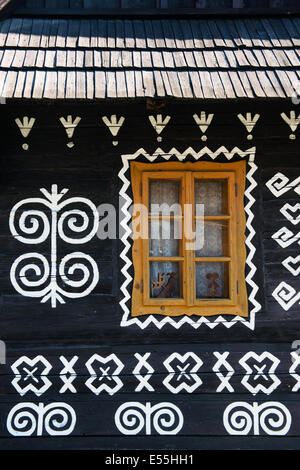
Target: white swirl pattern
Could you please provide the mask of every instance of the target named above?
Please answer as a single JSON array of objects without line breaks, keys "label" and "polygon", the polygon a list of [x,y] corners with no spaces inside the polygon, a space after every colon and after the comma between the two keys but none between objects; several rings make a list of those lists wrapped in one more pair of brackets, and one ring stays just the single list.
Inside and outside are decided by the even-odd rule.
[{"label": "white swirl pattern", "polygon": [[[80,252],[76,252],[66,255],[58,266],[57,261],[57,237],[69,244],[83,244],[91,240],[96,234],[99,223],[99,218],[96,206],[88,199],[80,197],[72,197],[60,203],[61,198],[67,193],[68,189],[64,189],[59,193],[56,185],[52,185],[51,194],[43,188],[39,190],[45,195],[45,199],[39,198],[28,198],[17,203],[13,208],[10,214],[9,224],[12,235],[19,241],[26,244],[39,244],[51,239],[51,261],[49,262],[46,257],[38,253],[29,253],[22,255],[16,259],[11,268],[11,282],[18,293],[27,297],[41,298],[42,304],[51,299],[51,304],[54,309],[58,302],[65,303],[64,298],[77,298],[86,296],[94,289],[99,280],[99,273],[97,263],[90,256]],[[46,213],[35,209],[23,210],[16,224],[16,215],[28,204],[43,205],[46,210],[51,210],[51,222]],[[62,213],[65,207],[72,204],[83,204],[88,210],[71,209]],[[80,291],[67,291],[58,284],[58,273],[64,285]],[[66,229],[77,236],[73,238],[65,233]],[[29,259],[34,261],[24,266],[23,264]],[[79,276],[77,279],[71,279],[70,276]],[[80,262],[74,263],[77,258]],[[38,279],[32,279],[33,275]]]},{"label": "white swirl pattern", "polygon": [[28,402],[26,403],[20,403],[13,407],[7,418],[7,429],[10,434],[14,436],[25,437],[32,436],[35,432],[38,437],[44,435],[45,433],[51,436],[62,436],[71,434],[74,429],[76,422],[76,415],[74,410],[70,405],[61,402],[53,403],[46,405],[42,403],[37,404]]},{"label": "white swirl pattern", "polygon": [[175,435],[179,433],[183,426],[184,420],[182,412],[176,405],[167,402],[159,403],[153,406],[148,402],[144,405],[138,402],[126,402],[117,409],[115,416],[115,423],[118,429],[122,434],[129,435],[136,435],[142,432],[144,430],[145,435],[152,435],[152,428],[160,435]]},{"label": "white swirl pattern", "polygon": [[259,405],[256,401],[252,404],[244,402],[235,402],[226,407],[223,417],[223,421],[226,431],[231,435],[247,435],[251,434],[256,435],[260,435],[262,430],[265,434],[274,436],[279,435],[286,435],[289,431],[292,422],[290,413],[286,406],[278,402],[267,402]]}]

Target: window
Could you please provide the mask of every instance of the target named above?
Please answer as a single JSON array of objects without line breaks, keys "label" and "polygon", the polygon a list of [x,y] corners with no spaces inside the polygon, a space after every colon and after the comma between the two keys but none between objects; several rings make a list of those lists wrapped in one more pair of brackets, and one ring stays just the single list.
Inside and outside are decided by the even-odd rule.
[{"label": "window", "polygon": [[134,271],[134,278],[132,298],[132,316],[155,314],[172,316],[185,315],[194,315],[207,316],[223,314],[239,315],[244,317],[248,316],[248,307],[245,277],[246,250],[245,245],[245,233],[246,221],[243,204],[245,185],[246,162],[242,161],[233,163],[216,163],[204,162],[186,163],[172,162],[151,164],[135,162],[131,162],[131,176],[134,204],[132,223],[134,241],[132,251]]}]

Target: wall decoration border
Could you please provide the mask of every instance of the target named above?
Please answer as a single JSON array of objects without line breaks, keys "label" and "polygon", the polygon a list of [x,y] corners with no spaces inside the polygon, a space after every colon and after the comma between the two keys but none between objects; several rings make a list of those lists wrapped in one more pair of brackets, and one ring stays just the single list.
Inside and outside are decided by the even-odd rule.
[{"label": "wall decoration border", "polygon": [[[173,147],[168,153],[159,148],[151,155],[142,148],[133,154],[122,155],[122,168],[118,175],[122,183],[119,193],[120,199],[120,226],[123,231],[121,238],[123,245],[120,257],[124,263],[121,272],[125,278],[121,288],[123,296],[120,303],[123,314],[120,326],[125,327],[136,325],[143,330],[152,324],[160,329],[168,324],[177,329],[186,324],[196,329],[203,325],[207,326],[212,329],[219,325],[229,328],[237,324],[243,324],[251,330],[255,330],[255,315],[262,308],[256,297],[258,286],[253,279],[257,269],[254,263],[254,257],[256,249],[253,243],[253,239],[256,233],[253,226],[254,215],[251,208],[255,202],[252,192],[257,185],[254,175],[258,167],[255,163],[256,146],[244,151],[235,146],[230,152],[226,147],[223,146],[214,151],[206,147],[197,152],[191,146],[182,153]],[[235,157],[247,159],[247,184],[245,192],[245,206],[247,235],[246,239],[247,255],[246,263],[249,270],[246,276],[246,282],[250,292],[248,296],[249,304],[249,318],[236,316],[228,320],[221,315],[211,321],[206,317],[201,317],[194,319],[186,315],[175,318],[168,317],[158,318],[154,315],[146,315],[143,319],[131,317],[127,303],[131,297],[128,287],[133,280],[130,271],[132,264],[130,257],[131,245],[130,241],[131,231],[130,224],[131,218],[130,207],[133,201],[128,192],[130,185],[130,177],[127,173],[130,169],[130,162],[140,158],[151,163],[159,158],[166,161],[175,158],[183,163],[189,156],[197,161],[204,157],[214,160],[220,157],[229,161]]]}]

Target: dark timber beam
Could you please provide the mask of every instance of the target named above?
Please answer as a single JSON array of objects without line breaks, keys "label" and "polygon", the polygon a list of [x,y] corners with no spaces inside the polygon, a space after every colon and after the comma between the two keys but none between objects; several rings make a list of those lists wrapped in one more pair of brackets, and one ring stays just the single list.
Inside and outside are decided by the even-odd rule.
[{"label": "dark timber beam", "polygon": [[23,8],[15,9],[14,16],[31,17],[95,17],[152,17],[191,17],[195,18],[204,17],[229,16],[279,16],[300,15],[300,6],[288,9],[280,8],[238,8],[212,9],[204,9],[196,8],[186,9],[182,8],[178,9],[97,9],[53,9],[43,8],[45,9]]}]

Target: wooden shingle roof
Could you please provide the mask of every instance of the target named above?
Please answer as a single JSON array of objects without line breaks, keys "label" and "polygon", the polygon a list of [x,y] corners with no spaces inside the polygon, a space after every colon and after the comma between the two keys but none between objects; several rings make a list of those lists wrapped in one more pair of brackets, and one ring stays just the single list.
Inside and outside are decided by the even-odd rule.
[{"label": "wooden shingle roof", "polygon": [[11,18],[0,22],[0,96],[5,98],[90,99],[150,97],[165,97],[210,99],[229,98],[286,98],[294,95],[300,79],[300,18],[294,17],[269,18],[169,19],[50,19]]}]

